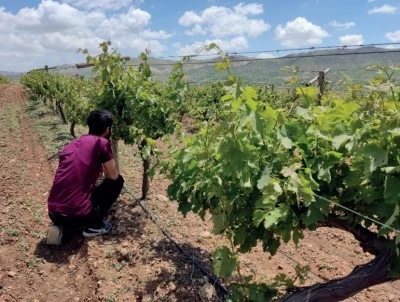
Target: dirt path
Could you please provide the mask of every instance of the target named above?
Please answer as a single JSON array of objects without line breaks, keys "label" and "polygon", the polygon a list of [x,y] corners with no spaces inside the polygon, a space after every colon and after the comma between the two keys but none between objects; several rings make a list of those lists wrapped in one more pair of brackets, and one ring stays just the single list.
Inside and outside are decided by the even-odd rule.
[{"label": "dirt path", "polygon": [[[164,301],[200,301],[199,289],[205,282],[194,266],[180,255],[175,247],[148,218],[140,207],[132,205],[132,198],[124,195],[117,206],[112,209],[114,228],[112,235],[101,238],[85,239],[79,234],[70,234],[60,247],[46,246],[45,239],[49,221],[46,202],[48,191],[51,185],[57,160],[54,154],[49,154],[39,142],[40,135],[35,132],[35,128],[27,113],[27,104],[22,88],[14,85],[0,85],[0,128],[0,170],[0,301],[60,302],[65,301]],[[140,178],[139,163],[126,173],[131,182]],[[181,244],[192,255],[202,256],[204,252],[194,248],[189,244]],[[147,206],[154,211],[150,202],[166,202],[165,197],[154,195]],[[168,224],[177,222],[178,213],[169,203],[162,208],[174,212],[175,217]],[[194,277],[203,280],[198,282],[194,285]],[[165,189],[165,184],[158,188]]]},{"label": "dirt path", "polygon": [[26,113],[26,101],[21,87],[6,85],[1,85],[0,90],[0,126],[2,130],[0,135],[0,179],[1,183],[0,210],[0,294],[2,301],[95,301],[96,281],[92,276],[90,268],[85,265],[77,265],[86,257],[87,249],[81,246],[82,242],[77,242],[64,248],[55,247],[50,248],[43,244],[49,222],[46,209],[46,201],[48,189],[51,184],[53,175],[46,154],[43,149],[37,142],[37,136]]},{"label": "dirt path", "polygon": [[[105,301],[109,302],[124,301],[223,301],[216,294],[208,278],[193,265],[192,259],[199,260],[207,271],[211,271],[211,252],[223,239],[211,234],[212,225],[191,214],[185,219],[178,213],[176,204],[165,198],[168,181],[162,177],[158,177],[153,181],[149,198],[144,204],[162,229],[166,230],[185,251],[190,259],[180,253],[174,244],[169,241],[138,205],[134,203],[129,195],[123,194],[118,204],[112,211],[112,221],[115,226],[112,235],[85,240],[80,234],[72,234],[61,247],[50,247],[44,244],[48,223],[46,200],[57,161],[39,142],[40,136],[35,130],[34,123],[28,116],[26,100],[21,87],[13,85],[0,85],[0,168],[0,301],[52,302],[73,301]],[[283,247],[277,255],[271,256],[258,247],[251,253],[242,256],[242,273],[254,275],[257,280],[271,280],[278,272],[293,275],[295,264],[310,265],[311,270],[307,285],[347,275],[357,265],[368,262],[371,256],[362,252],[357,243],[348,233],[321,227],[317,232],[307,232],[298,250],[290,244]],[[347,301],[379,302],[400,301],[400,281],[367,289]],[[139,195],[141,171],[140,159],[132,159],[132,147],[122,150],[120,155],[126,184],[133,194]],[[45,113],[41,112],[39,118],[47,118]]]}]

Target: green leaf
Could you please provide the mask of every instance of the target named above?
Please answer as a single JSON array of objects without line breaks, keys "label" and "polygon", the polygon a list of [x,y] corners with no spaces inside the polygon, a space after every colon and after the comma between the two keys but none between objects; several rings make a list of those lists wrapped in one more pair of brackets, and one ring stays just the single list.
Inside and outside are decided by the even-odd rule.
[{"label": "green leaf", "polygon": [[236,81],[236,77],[234,75],[230,74],[231,75],[228,75],[226,83],[226,85],[230,86],[234,84]]},{"label": "green leaf", "polygon": [[400,166],[396,166],[392,167],[383,167],[381,170],[385,173],[390,174],[399,173],[400,171]]},{"label": "green leaf", "polygon": [[363,152],[364,156],[368,159],[365,162],[365,172],[370,173],[371,173],[377,169],[377,168],[387,164],[388,162],[388,151],[382,148],[380,145],[376,144],[370,144],[364,148]]},{"label": "green leaf", "polygon": [[397,177],[389,175],[386,178],[384,186],[384,197],[386,202],[390,204],[397,204],[400,200],[400,177]]},{"label": "green leaf", "polygon": [[346,134],[342,134],[334,137],[332,141],[333,148],[337,150],[338,149],[343,145],[353,138],[352,136]]},{"label": "green leaf", "polygon": [[301,216],[302,219],[305,226],[310,228],[313,229],[316,227],[316,223],[325,220],[325,214],[326,216],[329,212],[329,202],[326,201],[318,198],[318,199],[309,206],[306,213],[302,215]]},{"label": "green leaf", "polygon": [[246,86],[244,90],[243,96],[244,96],[246,100],[246,104],[249,108],[250,109],[254,111],[257,109],[257,102],[254,100],[257,98],[257,94],[253,87]]},{"label": "green leaf", "polygon": [[226,246],[222,246],[213,252],[213,267],[214,271],[218,276],[228,278],[226,277],[231,277],[237,266],[237,258]]},{"label": "green leaf", "polygon": [[228,222],[224,213],[220,213],[218,214],[214,214],[212,215],[213,227],[213,233],[216,234],[220,234],[224,232],[228,226]]},{"label": "green leaf", "polygon": [[237,78],[235,96],[236,98],[240,98],[241,94],[242,94],[242,80],[241,78]]},{"label": "green leaf", "polygon": [[187,213],[191,211],[192,209],[192,204],[188,202],[180,202],[179,204],[178,211],[180,211],[184,216],[185,218],[187,214]]},{"label": "green leaf", "polygon": [[[389,219],[385,222],[385,225],[390,226],[394,225],[393,224],[396,220],[400,213],[400,209],[399,204],[396,204],[392,214]],[[382,226],[379,230],[379,234],[382,235],[386,235],[392,232],[393,230],[384,226]],[[398,235],[397,233],[396,235]]]},{"label": "green leaf", "polygon": [[242,102],[240,98],[237,98],[233,100],[231,104],[233,110],[238,110],[242,104]]},{"label": "green leaf", "polygon": [[287,137],[283,137],[280,141],[282,145],[283,145],[285,149],[291,149],[293,147],[293,143],[292,140]]},{"label": "green leaf", "polygon": [[253,223],[257,226],[262,222],[263,222],[265,229],[269,229],[271,226],[275,226],[276,225],[281,221],[285,219],[288,214],[288,209],[286,205],[284,204],[279,204],[278,206],[272,209],[259,209],[254,211],[253,218]]},{"label": "green leaf", "polygon": [[272,169],[271,168],[267,166],[268,167],[265,167],[262,173],[261,177],[258,181],[257,184],[257,188],[261,190],[266,186],[268,185]]},{"label": "green leaf", "polygon": [[309,109],[306,109],[302,107],[298,106],[297,108],[296,106],[296,115],[303,119],[311,121],[312,119],[313,121],[313,117]]},{"label": "green leaf", "polygon": [[303,239],[304,237],[304,236],[300,228],[296,227],[293,230],[292,238],[294,243],[296,244],[296,247],[299,243],[300,239]]}]

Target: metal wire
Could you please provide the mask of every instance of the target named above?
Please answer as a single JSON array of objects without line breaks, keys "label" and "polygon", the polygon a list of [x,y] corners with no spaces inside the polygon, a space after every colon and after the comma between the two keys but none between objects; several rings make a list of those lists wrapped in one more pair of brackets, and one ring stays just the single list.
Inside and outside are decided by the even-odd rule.
[{"label": "metal wire", "polygon": [[340,204],[317,194],[313,193],[313,195],[323,200],[333,204],[354,214],[368,220],[373,222],[379,225],[387,228],[397,233],[400,233],[400,230],[394,228],[375,219],[362,214],[358,212]]}]

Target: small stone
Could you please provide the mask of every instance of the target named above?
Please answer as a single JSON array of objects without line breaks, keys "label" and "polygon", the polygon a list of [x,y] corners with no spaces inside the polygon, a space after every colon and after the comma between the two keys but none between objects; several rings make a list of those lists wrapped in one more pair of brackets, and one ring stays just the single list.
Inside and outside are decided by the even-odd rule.
[{"label": "small stone", "polygon": [[145,294],[142,298],[142,302],[152,302],[153,300],[153,296],[150,294]]},{"label": "small stone", "polygon": [[122,262],[124,260],[128,260],[126,261],[130,260],[131,256],[131,254],[132,254],[130,250],[126,248],[122,248],[118,251],[117,260],[117,261]]},{"label": "small stone", "polygon": [[77,302],[81,301],[80,300],[80,298],[79,297],[75,297],[73,300]]},{"label": "small stone", "polygon": [[205,283],[200,289],[199,293],[202,300],[205,301],[214,301],[213,299],[216,295],[215,289],[213,285],[209,283]]},{"label": "small stone", "polygon": [[45,270],[41,270],[37,273],[40,275],[44,275],[45,274]]},{"label": "small stone", "polygon": [[205,239],[210,239],[212,238],[212,234],[210,232],[206,231],[202,232],[198,235],[202,238]]},{"label": "small stone", "polygon": [[157,195],[157,199],[163,202],[169,202],[169,199],[165,196],[161,195]]},{"label": "small stone", "polygon": [[10,271],[6,274],[11,278],[12,278],[16,276],[16,272],[12,271]]},{"label": "small stone", "polygon": [[129,256],[130,252],[129,249],[123,248],[121,248],[120,251],[121,255],[125,257]]},{"label": "small stone", "polygon": [[176,286],[175,283],[170,281],[168,284],[168,287],[170,291],[172,291],[176,290]]},{"label": "small stone", "polygon": [[126,240],[122,242],[121,246],[124,247],[128,247],[130,245],[129,241],[126,241]]}]

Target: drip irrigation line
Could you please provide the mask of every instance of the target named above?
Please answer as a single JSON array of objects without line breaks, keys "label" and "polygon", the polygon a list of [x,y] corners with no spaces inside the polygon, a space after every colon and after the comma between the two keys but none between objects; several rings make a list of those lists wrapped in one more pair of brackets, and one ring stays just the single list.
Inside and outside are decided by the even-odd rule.
[{"label": "drip irrigation line", "polygon": [[385,227],[397,233],[400,233],[400,230],[394,228],[390,226],[375,219],[362,214],[356,211],[349,208],[338,203],[328,199],[322,196],[313,193],[314,196],[320,198],[320,199],[333,204],[354,214],[358,216],[368,220],[377,224],[383,227]]},{"label": "drip irrigation line", "polygon": [[141,202],[141,199],[137,198],[124,186],[123,188],[125,193],[126,193],[131,196],[134,200],[133,204],[138,203],[141,208],[152,222],[153,222],[166,238],[172,242],[177,249],[186,257],[191,259],[195,266],[212,281],[215,287],[222,291],[225,295],[229,294],[228,290],[211,274],[198,263],[194,258],[189,256],[173,238],[161,227],[153,217],[149,211],[150,210],[146,209]]}]

